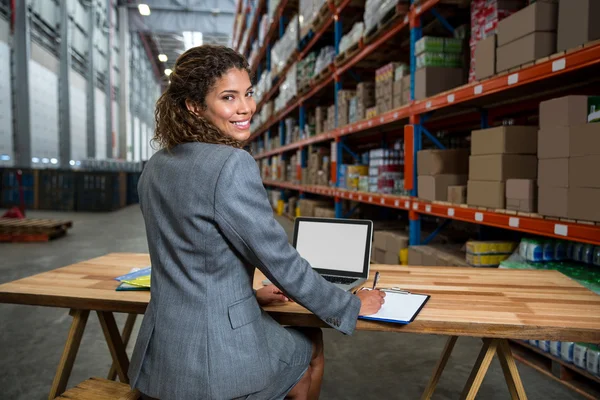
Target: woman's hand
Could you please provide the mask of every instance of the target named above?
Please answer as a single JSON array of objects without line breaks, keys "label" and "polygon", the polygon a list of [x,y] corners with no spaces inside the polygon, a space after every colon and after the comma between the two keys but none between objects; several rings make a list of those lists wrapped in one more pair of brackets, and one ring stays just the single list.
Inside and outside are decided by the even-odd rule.
[{"label": "woman's hand", "polygon": [[359,316],[364,316],[371,315],[377,313],[385,302],[384,298],[386,294],[385,292],[378,290],[360,290],[355,294],[361,301],[361,306],[359,312]]},{"label": "woman's hand", "polygon": [[256,291],[256,297],[259,305],[264,306],[279,302],[287,302],[291,300],[283,294],[275,285],[270,284],[261,288]]}]

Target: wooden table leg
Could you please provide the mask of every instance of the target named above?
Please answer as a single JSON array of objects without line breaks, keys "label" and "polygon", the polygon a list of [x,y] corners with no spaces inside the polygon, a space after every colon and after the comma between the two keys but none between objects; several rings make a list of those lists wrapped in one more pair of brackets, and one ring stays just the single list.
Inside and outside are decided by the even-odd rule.
[{"label": "wooden table leg", "polygon": [[[131,335],[137,316],[137,314],[128,314],[128,316],[122,331],[121,336],[123,343],[124,347],[126,348],[129,342]],[[109,372],[107,379],[111,380],[115,380],[117,376],[117,372],[116,363],[113,363]]]},{"label": "wooden table leg", "polygon": [[484,339],[484,343],[477,360],[474,366],[460,398],[467,400],[474,400],[487,371],[496,352],[499,343],[499,339]]},{"label": "wooden table leg", "polygon": [[448,361],[452,351],[458,338],[457,336],[452,336],[448,338],[440,359],[438,361],[435,367],[432,375],[428,383],[422,396],[421,395],[421,400],[429,400],[433,394],[444,369]]},{"label": "wooden table leg", "polygon": [[499,360],[501,364],[507,385],[512,399],[515,400],[526,400],[527,398],[519,373],[507,339],[500,339],[498,345],[497,351]]},{"label": "wooden table leg", "polygon": [[129,383],[127,372],[129,367],[129,362],[121,336],[119,333],[117,325],[114,316],[111,312],[97,311],[98,317],[103,330],[106,341],[114,363],[115,364],[120,381],[124,383]]},{"label": "wooden table leg", "polygon": [[89,315],[89,310],[70,310],[70,314],[73,318],[67,339],[51,388],[48,398],[50,400],[54,399],[65,391],[72,369],[81,341]]}]

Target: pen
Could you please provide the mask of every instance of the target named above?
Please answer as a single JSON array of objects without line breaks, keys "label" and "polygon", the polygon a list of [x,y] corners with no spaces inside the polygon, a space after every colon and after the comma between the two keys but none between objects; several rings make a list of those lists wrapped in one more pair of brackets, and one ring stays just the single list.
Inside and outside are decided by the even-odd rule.
[{"label": "pen", "polygon": [[379,271],[377,271],[374,278],[373,287],[372,289],[375,290],[377,284],[379,279],[380,274]]}]

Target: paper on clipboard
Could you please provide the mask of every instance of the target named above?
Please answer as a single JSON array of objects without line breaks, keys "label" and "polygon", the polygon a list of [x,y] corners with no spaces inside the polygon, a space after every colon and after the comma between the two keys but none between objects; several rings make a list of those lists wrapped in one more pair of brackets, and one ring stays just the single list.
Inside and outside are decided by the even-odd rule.
[{"label": "paper on clipboard", "polygon": [[385,302],[377,313],[369,316],[359,316],[359,319],[371,320],[389,322],[403,324],[407,324],[413,321],[428,300],[430,296],[422,294],[416,294],[405,292],[403,293],[391,291],[386,291]]}]

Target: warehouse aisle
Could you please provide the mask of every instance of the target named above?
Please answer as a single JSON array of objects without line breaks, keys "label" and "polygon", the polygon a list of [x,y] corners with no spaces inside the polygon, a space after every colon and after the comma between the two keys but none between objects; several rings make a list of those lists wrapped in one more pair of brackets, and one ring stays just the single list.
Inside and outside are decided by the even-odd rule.
[{"label": "warehouse aisle", "polygon": [[[350,338],[331,330],[325,330],[326,370],[321,399],[418,399],[426,383],[445,342],[443,337],[407,334],[403,335],[375,332],[358,332]],[[45,244],[1,244],[0,283],[52,269],[115,251],[148,252],[142,217],[138,207],[132,206],[116,212],[103,214],[80,213],[30,212],[29,217],[69,218],[75,222],[67,237]],[[3,398],[14,400],[46,399],[68,330],[70,321],[66,310],[1,304],[0,309],[0,360],[0,386]],[[70,382],[71,386],[92,376],[105,376],[110,366],[110,357],[97,318],[91,315]],[[460,339],[433,399],[458,399],[477,355],[479,342],[474,339]],[[582,398],[563,386],[520,364],[519,368],[529,399],[568,400]],[[499,363],[495,360],[483,384],[478,398],[489,400],[509,398]],[[277,218],[290,236],[294,226],[289,219]],[[118,323],[124,324],[124,316],[119,316]],[[138,322],[133,336],[137,335]]]}]

